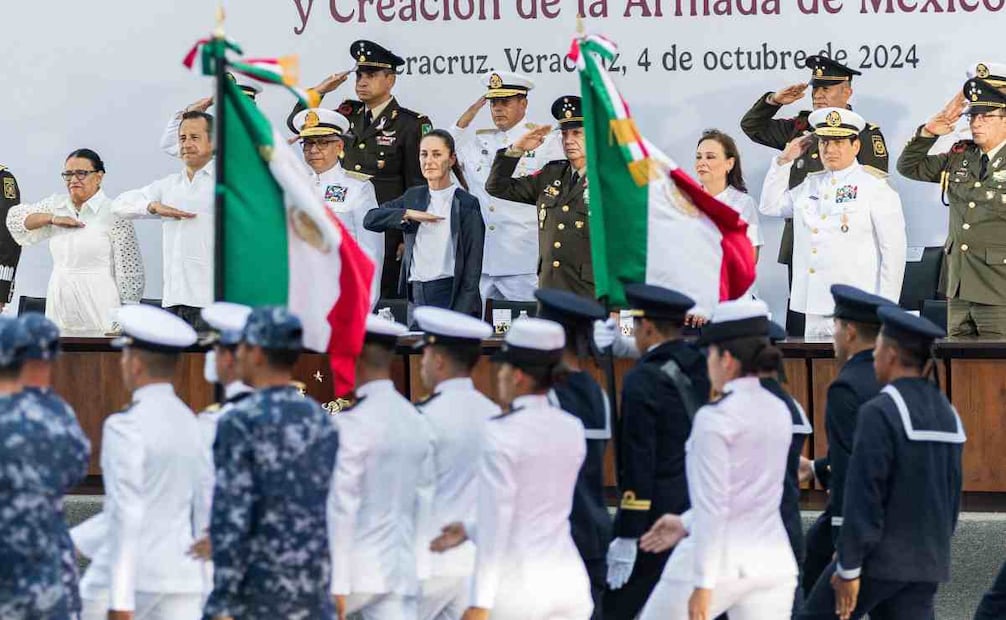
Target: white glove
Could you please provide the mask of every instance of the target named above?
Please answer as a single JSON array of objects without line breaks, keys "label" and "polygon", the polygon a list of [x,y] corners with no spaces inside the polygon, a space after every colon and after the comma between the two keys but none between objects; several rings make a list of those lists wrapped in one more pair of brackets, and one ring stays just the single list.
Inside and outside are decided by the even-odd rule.
[{"label": "white glove", "polygon": [[637,555],[637,538],[616,538],[610,543],[607,555],[608,570],[607,575],[607,584],[613,589],[621,588],[628,580],[633,570]]},{"label": "white glove", "polygon": [[609,317],[606,321],[598,320],[594,321],[594,328],[593,335],[594,343],[598,350],[603,350],[613,345],[618,331],[618,324],[614,318]]}]

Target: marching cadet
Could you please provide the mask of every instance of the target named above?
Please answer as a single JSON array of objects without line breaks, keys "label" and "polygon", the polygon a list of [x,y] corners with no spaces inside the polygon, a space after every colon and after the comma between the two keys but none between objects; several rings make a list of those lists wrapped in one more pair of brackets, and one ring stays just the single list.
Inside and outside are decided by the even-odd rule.
[{"label": "marching cadet", "polygon": [[488,422],[486,441],[479,468],[477,508],[475,522],[450,524],[432,546],[438,551],[470,538],[476,542],[477,552],[469,607],[462,620],[517,620],[588,619],[592,610],[589,579],[570,534],[569,519],[576,481],[585,455],[585,438],[582,424],[574,416],[550,404],[548,396],[565,348],[564,329],[555,322],[534,318],[524,318],[513,322],[493,360],[498,363],[497,386],[500,401],[510,403],[508,411]]},{"label": "marching cadet", "polygon": [[[481,300],[495,299],[530,301],[538,284],[538,217],[536,211],[522,204],[490,196],[486,189],[486,183],[496,152],[514,143],[526,131],[534,129],[539,125],[527,121],[528,94],[534,87],[534,81],[518,73],[494,73],[482,78],[487,90],[461,116],[450,130],[455,137],[459,162],[474,194],[479,200],[487,228],[480,286]],[[538,171],[547,162],[565,158],[558,132],[550,132],[541,146],[520,156],[512,176],[523,177]],[[488,105],[494,127],[475,130],[473,122],[478,112]]]},{"label": "marching cadet", "polygon": [[[404,59],[374,42],[366,40],[356,40],[350,47],[350,54],[355,61],[356,91],[359,100],[344,100],[336,111],[348,119],[354,139],[353,144],[343,152],[342,165],[346,170],[366,175],[373,182],[378,203],[382,204],[399,197],[410,187],[425,184],[419,165],[419,139],[433,128],[429,117],[400,106],[391,92],[397,80],[396,69],[405,64]],[[385,244],[381,296],[387,298],[399,297],[397,283],[403,238],[400,231],[390,230],[385,233]],[[338,88],[348,77],[349,71],[330,75],[312,90],[321,98]],[[288,121],[291,130],[298,133],[292,117],[304,108],[298,103]]]},{"label": "marching cadet", "polygon": [[893,300],[899,300],[905,267],[907,240],[900,198],[887,182],[886,174],[857,162],[856,157],[863,147],[862,134],[865,122],[858,114],[842,108],[821,108],[810,114],[808,120],[813,127],[824,170],[810,174],[795,188],[787,189],[789,176],[801,152],[800,140],[796,139],[788,144],[781,155],[774,159],[765,180],[759,210],[764,215],[795,218],[793,267],[790,308],[805,315],[805,338],[828,339],[832,334],[834,301],[829,291],[832,284],[846,283]]},{"label": "marching cadet", "polygon": [[994,620],[1006,617],[1006,563],[1004,563],[1001,568],[991,589],[984,594],[975,613],[974,620]]},{"label": "marching cadet", "polygon": [[292,372],[302,349],[302,323],[285,308],[264,306],[252,310],[244,327],[237,355],[242,380],[257,391],[239,402],[219,421],[214,446],[215,480],[210,531],[215,586],[205,606],[203,619],[243,618],[333,618],[332,602],[327,593],[331,575],[326,522],[326,502],[339,441],[338,434],[325,409],[291,385]]},{"label": "marching cadet", "polygon": [[514,174],[521,160],[531,152],[538,152],[550,135],[551,127],[543,125],[529,131],[508,146],[497,151],[484,187],[492,197],[537,206],[539,260],[538,265],[539,287],[567,290],[585,297],[594,298],[594,282],[589,237],[589,198],[586,175],[586,150],[580,96],[568,95],[556,99],[551,108],[553,117],[558,121],[565,159],[550,161],[532,176],[515,178]]},{"label": "marching cadet", "polygon": [[638,540],[662,514],[682,514],[690,505],[685,468],[686,446],[695,414],[710,398],[710,386],[705,356],[697,347],[681,338],[685,320],[695,301],[676,291],[648,284],[627,284],[624,289],[633,319],[636,349],[644,354],[623,379],[619,440],[617,452],[620,502],[614,525],[614,537],[607,554],[609,591],[606,597],[606,617],[616,620],[629,620],[637,616],[659,580],[670,553],[638,553]]},{"label": "marching cadet", "polygon": [[340,435],[340,447],[329,494],[328,523],[333,572],[330,589],[340,618],[355,613],[363,620],[393,620],[417,617],[420,581],[429,575],[428,537],[431,533],[432,502],[435,491],[434,436],[428,424],[409,401],[397,391],[389,373],[398,337],[408,332],[404,325],[368,314],[363,349],[356,363],[356,403],[334,418]]},{"label": "marching cadet", "polygon": [[[807,133],[813,129],[808,117],[812,111],[804,110],[794,117],[783,119],[773,118],[783,106],[796,102],[803,98],[808,84],[802,83],[762,95],[741,120],[741,130],[754,142],[781,151],[795,138],[807,137],[793,167],[789,171],[788,188],[792,189],[800,185],[808,174],[822,170],[822,166],[816,137]],[[821,55],[807,57],[805,62],[811,73],[810,85],[813,111],[830,107],[851,109],[848,103],[853,93],[852,78],[862,73]],[[862,147],[856,157],[860,163],[886,173],[889,167],[889,153],[879,126],[865,123],[859,137]],[[792,218],[787,218],[777,262],[788,266],[790,286],[793,281],[794,230]],[[803,317],[791,309],[787,317],[787,330],[790,335],[803,336]]]},{"label": "marching cadet", "polygon": [[[499,407],[475,388],[470,374],[480,358],[483,340],[491,337],[492,327],[479,319],[441,308],[418,307],[414,315],[417,325],[425,333],[415,347],[421,348],[420,376],[425,387],[433,392],[416,406],[433,432],[436,469],[436,488],[432,522],[433,532],[455,521],[471,521],[475,516],[477,467],[483,444],[486,421],[500,413]],[[429,578],[423,581],[418,616],[419,620],[459,620],[467,607],[468,597],[467,587],[474,568],[475,548],[473,543],[467,542],[460,547],[431,557]]]},{"label": "marching cadet", "polygon": [[[184,114],[188,112],[197,112],[206,113],[214,102],[214,98],[210,96],[198,100],[187,106],[182,110],[173,114],[166,124],[160,143],[161,150],[173,158],[179,158],[179,131]],[[257,96],[262,92],[262,88],[258,83],[243,79],[238,79],[229,71],[226,75],[228,79],[237,83],[239,89],[253,101],[256,101]]]},{"label": "marching cadet", "polygon": [[612,522],[607,509],[604,488],[604,455],[611,436],[611,405],[607,394],[589,372],[582,369],[580,360],[590,358],[590,340],[594,322],[606,316],[605,309],[592,299],[586,299],[568,291],[549,289],[540,289],[534,293],[540,305],[539,318],[551,320],[563,326],[565,333],[565,345],[561,361],[562,377],[547,394],[552,405],[576,416],[584,426],[587,452],[576,483],[570,517],[572,536],[590,578],[595,620],[602,617],[606,577],[606,552],[612,536]]},{"label": "marching cadet", "polygon": [[744,299],[718,304],[710,322],[704,325],[698,344],[709,347],[707,365],[712,388],[723,397],[697,411],[686,450],[688,486],[692,507],[685,515],[663,515],[641,539],[641,549],[665,550],[684,540],[673,553],[639,619],[677,618],[708,619],[726,612],[732,620],[780,619],[790,617],[798,570],[780,511],[789,449],[793,432],[792,417],[785,403],[761,385],[759,373],[780,366],[783,354],[769,342],[770,324],[764,302]]},{"label": "marching cadet", "polygon": [[[13,296],[13,289],[16,271],[21,252],[21,247],[12,237],[6,225],[2,225],[0,229],[0,312],[10,302]],[[0,197],[0,221],[5,222],[9,209],[20,204],[20,195],[17,182],[13,174],[4,166],[0,164],[0,183],[2,183],[2,197]]]},{"label": "marching cadet", "polygon": [[380,291],[381,274],[384,258],[384,241],[381,234],[364,229],[363,222],[365,214],[378,206],[374,187],[367,176],[353,171],[345,171],[339,160],[343,157],[350,122],[338,112],[320,108],[299,111],[294,117],[293,123],[298,129],[298,135],[301,142],[305,161],[312,171],[311,176],[318,194],[328,207],[339,219],[350,234],[374,263],[375,268],[371,290],[371,306],[376,305]]},{"label": "marching cadet", "polygon": [[880,387],[875,376],[873,351],[880,328],[878,309],[894,302],[847,285],[833,285],[830,290],[835,302],[833,347],[840,369],[837,377],[828,387],[825,404],[825,424],[827,440],[827,455],[812,462],[804,459],[805,481],[814,478],[830,491],[825,509],[808,531],[807,554],[803,571],[803,587],[805,593],[809,593],[833,557],[843,519],[843,507],[846,477],[860,407],[879,393]]},{"label": "marching cadet", "polygon": [[122,374],[125,387],[132,392],[133,402],[125,410],[106,418],[102,431],[101,463],[105,494],[103,510],[88,523],[102,523],[102,538],[81,582],[84,620],[161,618],[183,620],[199,616],[202,586],[201,565],[185,553],[193,543],[193,516],[201,513],[200,501],[205,495],[203,487],[209,484],[210,466],[193,412],[176,395],[172,383],[182,351],[196,343],[196,332],[183,320],[162,309],[146,305],[131,305],[121,308],[116,318],[124,334],[112,344],[122,349]]},{"label": "marching cadet", "polygon": [[[17,318],[30,340],[23,354],[24,361],[20,371],[19,378],[23,394],[40,404],[64,426],[61,432],[67,444],[62,450],[49,453],[48,462],[59,468],[81,467],[81,478],[86,472],[90,450],[90,443],[80,426],[75,413],[68,403],[52,390],[52,365],[59,353],[59,328],[42,314],[29,312]],[[69,610],[74,614],[81,613],[81,603],[78,584],[78,569],[74,546],[69,533],[64,526],[60,544],[64,588],[70,600]],[[56,503],[55,509],[64,523],[61,495]]]},{"label": "marching cadet", "polygon": [[957,523],[962,489],[962,452],[965,436],[960,417],[937,386],[926,377],[936,368],[930,352],[934,340],[945,335],[943,328],[891,305],[878,309],[882,325],[874,355],[877,380],[884,386],[880,393],[860,408],[845,488],[844,517],[837,547],[837,560],[830,565],[809,596],[800,619],[861,618],[868,613],[874,618],[915,620],[934,617],[933,600],[939,583],[949,580],[951,539]]},{"label": "marching cadet", "polygon": [[40,341],[29,334],[22,323],[12,318],[0,317],[0,435],[4,442],[0,459],[0,539],[0,618],[15,620],[42,618],[60,620],[78,617],[80,610],[76,586],[76,569],[62,508],[63,495],[86,475],[90,445],[74,422],[74,429],[67,424],[64,414],[73,415],[72,411],[54,409],[40,391],[21,391],[20,377],[27,354],[40,346]]},{"label": "marching cadet", "polygon": [[[946,296],[948,300],[948,332],[951,337],[1006,337],[1006,275],[1001,271],[1006,258],[1006,250],[1001,241],[1006,233],[1006,225],[999,215],[1006,202],[1006,129],[1006,95],[981,77],[991,77],[988,67],[979,64],[978,78],[968,80],[959,94],[920,128],[906,146],[898,162],[898,170],[902,175],[915,180],[940,183],[949,212],[948,238],[944,248],[946,256]],[[939,136],[951,133],[966,107],[973,139],[956,142],[947,154],[927,155]]]}]

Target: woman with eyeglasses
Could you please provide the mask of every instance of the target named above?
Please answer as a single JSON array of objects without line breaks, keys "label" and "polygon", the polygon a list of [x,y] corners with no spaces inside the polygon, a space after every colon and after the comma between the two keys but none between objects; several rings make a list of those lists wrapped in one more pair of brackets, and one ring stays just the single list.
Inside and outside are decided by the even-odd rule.
[{"label": "woman with eyeglasses", "polygon": [[39,202],[24,204],[9,210],[6,223],[17,244],[25,246],[48,240],[54,267],[47,288],[46,315],[66,332],[106,332],[111,331],[115,310],[123,304],[139,302],[144,288],[144,271],[135,231],[131,223],[114,215],[111,209],[112,201],[101,189],[105,168],[100,156],[90,149],[77,149],[68,156],[61,174],[68,193],[53,195]]}]

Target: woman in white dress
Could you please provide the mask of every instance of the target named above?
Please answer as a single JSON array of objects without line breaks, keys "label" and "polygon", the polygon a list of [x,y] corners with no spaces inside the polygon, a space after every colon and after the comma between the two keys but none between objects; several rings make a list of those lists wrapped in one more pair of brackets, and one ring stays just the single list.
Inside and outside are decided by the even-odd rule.
[{"label": "woman in white dress", "polygon": [[46,315],[65,332],[107,332],[111,330],[115,311],[122,304],[139,302],[144,288],[144,272],[134,228],[131,223],[112,214],[111,201],[100,188],[106,170],[100,156],[90,149],[79,149],[69,155],[61,175],[67,185],[67,193],[54,195],[36,203],[23,204],[9,210],[6,223],[15,241],[24,246],[48,240],[54,267],[47,288]]},{"label": "woman in white dress", "polygon": [[757,262],[759,249],[764,243],[760,230],[757,203],[749,194],[743,176],[739,151],[732,137],[716,129],[705,130],[697,144],[695,164],[696,175],[705,190],[722,202],[738,211],[748,224],[748,237],[755,249],[755,258]]}]

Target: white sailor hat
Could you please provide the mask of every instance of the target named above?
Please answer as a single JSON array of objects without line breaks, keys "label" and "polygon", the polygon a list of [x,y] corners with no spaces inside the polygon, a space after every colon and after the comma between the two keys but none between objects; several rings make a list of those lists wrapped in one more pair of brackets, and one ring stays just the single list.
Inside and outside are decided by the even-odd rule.
[{"label": "white sailor hat", "polygon": [[383,318],[373,314],[369,314],[366,319],[365,334],[365,342],[370,343],[377,344],[392,348],[396,345],[398,338],[408,332],[408,328],[403,324]]},{"label": "white sailor hat", "polygon": [[349,131],[350,124],[347,118],[335,111],[322,108],[310,108],[300,112],[294,117],[293,124],[298,129],[300,138],[328,136],[334,135],[340,137]]},{"label": "white sailor hat", "polygon": [[710,322],[704,325],[697,343],[701,346],[746,337],[768,337],[770,333],[769,309],[765,302],[755,299],[740,299],[720,303],[714,309]]},{"label": "white sailor hat", "polygon": [[1006,86],[1006,64],[993,62],[976,62],[969,66],[967,70],[967,79],[977,78],[985,81],[997,88],[1001,88]]},{"label": "white sailor hat", "polygon": [[858,114],[848,109],[833,107],[816,110],[809,115],[808,122],[814,129],[814,133],[820,138],[845,138],[858,136],[866,126],[866,121]]},{"label": "white sailor hat", "polygon": [[233,73],[227,72],[227,78],[236,83],[236,84],[240,90],[254,101],[259,93],[261,93],[263,89],[258,83],[243,79],[238,79]]},{"label": "white sailor hat", "polygon": [[216,302],[211,305],[202,309],[200,313],[202,318],[215,332],[205,344],[218,343],[223,346],[231,347],[236,345],[242,340],[242,333],[252,308],[244,305],[228,302]]},{"label": "white sailor hat", "polygon": [[112,346],[119,348],[134,348],[163,353],[177,353],[196,343],[197,335],[194,329],[182,319],[160,308],[145,304],[133,304],[119,308],[116,319],[123,331],[123,335],[112,342]]},{"label": "white sailor hat", "polygon": [[413,348],[420,349],[427,345],[467,345],[478,344],[492,335],[493,329],[489,324],[474,317],[446,309],[428,306],[415,308],[414,318],[418,326],[424,333],[423,337]]},{"label": "white sailor hat", "polygon": [[484,96],[488,99],[510,97],[520,95],[526,96],[529,91],[533,89],[535,85],[532,79],[521,74],[504,72],[493,72],[483,78],[482,82],[488,89]]},{"label": "white sailor hat", "polygon": [[493,357],[493,361],[509,363],[517,367],[530,365],[537,366],[559,363],[566,343],[565,338],[565,331],[560,324],[550,320],[535,318],[521,318],[514,321],[507,333],[500,349]]}]

